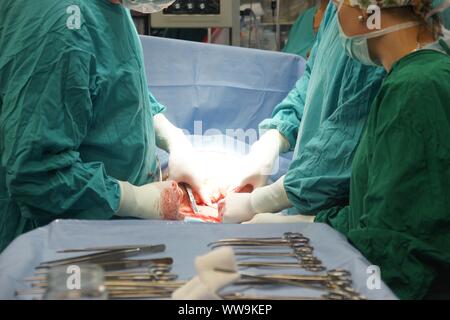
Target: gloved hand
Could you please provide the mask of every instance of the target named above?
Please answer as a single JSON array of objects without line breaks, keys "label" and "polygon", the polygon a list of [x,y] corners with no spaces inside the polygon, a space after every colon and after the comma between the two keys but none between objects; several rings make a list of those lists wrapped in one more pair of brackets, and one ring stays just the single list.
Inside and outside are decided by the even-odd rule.
[{"label": "gloved hand", "polygon": [[261,213],[256,215],[249,221],[243,223],[246,224],[261,224],[282,223],[313,223],[316,216],[294,215],[283,215],[271,213]]},{"label": "gloved hand", "polygon": [[173,181],[157,182],[138,187],[126,182],[119,181],[121,192],[120,206],[116,215],[122,217],[132,217],[144,219],[180,220],[184,218],[183,216],[179,214],[179,209],[183,195],[183,191],[179,188],[177,183]]},{"label": "gloved hand", "polygon": [[245,188],[251,187],[250,190],[266,185],[269,176],[273,174],[273,169],[274,163],[280,153],[288,152],[289,148],[289,143],[287,139],[276,130],[274,129],[268,131],[255,143],[253,145],[249,154],[244,158],[243,163],[239,170],[236,173],[232,183],[228,191],[240,192]]},{"label": "gloved hand", "polygon": [[239,223],[251,220],[256,214],[263,213],[276,213],[288,208],[292,207],[284,188],[284,176],[272,185],[256,189],[250,194],[244,194],[233,193],[219,203],[219,214],[223,217],[223,223]]},{"label": "gloved hand", "polygon": [[200,155],[191,147],[189,142],[189,146],[180,146],[171,148],[169,159],[169,179],[182,183],[186,183],[191,186],[197,195],[201,198],[202,202],[208,205],[211,205],[211,196],[216,192],[209,188],[207,183],[206,185],[206,177],[203,173],[204,171],[201,166]]},{"label": "gloved hand", "polygon": [[154,122],[158,146],[169,153],[169,179],[181,183],[188,183],[199,196],[203,202],[209,205],[211,190],[207,190],[204,182],[206,178],[202,172],[201,163],[199,160],[199,154],[194,149],[189,140],[180,129],[171,124],[164,115],[159,114],[154,117]]},{"label": "gloved hand", "polygon": [[252,193],[231,193],[223,200],[218,204],[219,214],[222,218],[222,223],[239,223],[251,220],[256,213],[251,203]]}]

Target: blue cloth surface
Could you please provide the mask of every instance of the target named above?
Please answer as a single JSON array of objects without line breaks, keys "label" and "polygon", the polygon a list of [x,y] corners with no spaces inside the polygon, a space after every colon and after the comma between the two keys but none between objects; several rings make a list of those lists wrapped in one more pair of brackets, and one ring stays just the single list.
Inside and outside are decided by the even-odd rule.
[{"label": "blue cloth surface", "polygon": [[[180,222],[159,222],[132,220],[128,221],[96,221],[58,220],[47,226],[37,229],[18,238],[0,255],[0,299],[14,299],[15,290],[30,288],[22,279],[33,275],[34,268],[43,261],[74,256],[78,254],[56,254],[61,249],[101,246],[166,243],[167,249],[165,253],[157,254],[149,257],[165,257],[169,256],[174,258],[174,272],[179,274],[180,278],[186,280],[195,275],[194,258],[209,252],[207,244],[224,238],[243,237],[279,237],[285,232],[299,232],[310,238],[316,254],[329,269],[344,268],[352,272],[354,287],[369,299],[396,299],[393,294],[383,283],[380,290],[369,290],[366,284],[368,278],[367,267],[371,264],[338,233],[325,224],[234,225],[187,224]],[[245,292],[269,295],[281,295],[318,296],[322,292],[298,288],[288,288],[278,289],[272,285],[258,290],[249,289]],[[287,269],[275,271],[278,273],[308,273],[300,269]],[[249,273],[269,273],[275,270],[247,269],[242,271]]]},{"label": "blue cloth surface", "polygon": [[143,36],[141,38],[149,88],[158,101],[167,107],[166,116],[178,127],[188,130],[190,134],[201,135],[210,133],[215,134],[227,134],[227,129],[254,129],[257,133],[259,123],[270,116],[273,110],[288,94],[304,71],[305,63],[303,58],[289,54],[241,48]]},{"label": "blue cloth surface", "polygon": [[[227,136],[233,138],[233,151],[243,155],[249,151],[249,146],[257,140],[259,132],[258,123],[270,116],[274,108],[287,96],[305,70],[305,60],[295,55],[267,51],[208,44],[162,38],[141,36],[149,89],[159,102],[167,107],[164,113],[175,125],[185,130],[192,138],[194,147],[201,150],[219,151],[223,149]],[[292,152],[280,156],[279,168],[272,177],[273,182],[285,174],[292,158]],[[163,168],[167,165],[168,155],[159,149],[159,155]],[[200,136],[207,136],[202,140]],[[228,142],[226,146],[230,150]]]}]

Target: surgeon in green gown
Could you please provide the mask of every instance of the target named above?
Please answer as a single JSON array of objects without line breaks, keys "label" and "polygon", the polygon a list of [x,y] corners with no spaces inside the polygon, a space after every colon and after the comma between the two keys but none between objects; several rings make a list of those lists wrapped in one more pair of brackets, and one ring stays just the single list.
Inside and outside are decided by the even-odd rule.
[{"label": "surgeon in green gown", "polygon": [[317,5],[313,7],[308,9],[304,12],[298,17],[289,34],[288,41],[282,51],[286,53],[296,54],[306,59],[308,58],[311,49],[314,43],[315,33],[313,27],[314,22],[314,18],[318,9]]},{"label": "surgeon in green gown", "polygon": [[447,29],[447,32],[446,37],[450,37],[450,1],[448,0],[434,0],[433,3],[433,7],[437,9],[438,8],[443,11],[438,12],[438,15],[442,23],[443,27]]},{"label": "surgeon in green gown", "polygon": [[[187,138],[162,115],[164,108],[148,91],[141,45],[129,12],[118,0],[1,0],[0,6],[0,251],[22,233],[47,224],[55,219],[109,219],[115,216],[149,219],[177,219],[181,192],[175,181],[189,183],[200,192],[201,169],[196,167],[195,155]],[[159,182],[156,150],[157,145],[171,153],[171,181]]]},{"label": "surgeon in green gown", "polygon": [[325,11],[329,0],[321,0],[314,6],[305,10],[305,11],[300,14],[289,33],[288,41],[282,51],[286,53],[296,54],[306,59],[308,59],[312,48]]},{"label": "surgeon in green gown", "polygon": [[[248,194],[230,193],[221,205],[221,211],[224,215],[224,221],[232,223],[250,221],[256,214],[274,212],[294,207],[293,213],[313,214],[336,205],[348,203],[351,168],[352,160],[366,123],[370,107],[386,74],[383,68],[363,65],[347,56],[340,40],[335,7],[331,1],[327,7],[304,73],[286,98],[275,107],[271,118],[265,120],[260,124],[261,138],[252,146],[251,151],[244,161],[241,169],[237,172],[230,190],[240,191],[249,186],[255,188],[254,192]],[[274,184],[264,187],[270,175],[276,172],[278,154],[294,150],[293,160],[286,175]]]},{"label": "surgeon in green gown", "polygon": [[394,26],[399,27],[376,37],[366,40],[369,50],[367,56],[356,50],[357,46],[351,39],[356,36],[367,37],[371,32],[364,24],[358,23],[358,17],[368,4],[360,0],[352,3],[353,7],[345,0],[339,14],[342,37],[350,54],[355,58],[366,63],[382,64],[389,73],[373,105],[366,130],[354,159],[352,176],[350,205],[342,208],[338,207],[320,212],[316,218],[315,222],[326,222],[341,232],[373,263],[380,267],[382,277],[400,298],[408,299],[431,298],[450,298],[450,82],[450,42],[442,40],[432,27],[433,22],[426,23],[423,18],[430,9],[429,0],[414,2],[402,0],[378,2],[382,9],[381,14],[382,28]]}]

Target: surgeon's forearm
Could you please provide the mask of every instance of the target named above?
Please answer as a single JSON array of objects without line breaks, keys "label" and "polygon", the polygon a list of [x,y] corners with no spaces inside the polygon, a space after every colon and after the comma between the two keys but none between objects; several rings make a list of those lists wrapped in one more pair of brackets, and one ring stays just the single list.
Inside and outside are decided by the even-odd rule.
[{"label": "surgeon's forearm", "polygon": [[192,146],[189,140],[185,135],[182,130],[173,125],[163,114],[158,114],[154,116],[154,122],[156,137],[156,142],[158,147],[170,153],[171,150],[183,148],[191,148]]},{"label": "surgeon's forearm", "polygon": [[[10,176],[9,188],[12,196],[24,212],[38,218],[47,218],[54,219],[60,217],[76,219],[94,219],[99,220],[112,218],[120,205],[120,188],[116,179],[107,175],[103,165],[99,163],[84,163],[77,161],[69,166],[65,162],[64,167],[53,170],[49,170],[46,164],[50,162],[49,158],[45,158],[38,163],[33,163],[34,168],[38,172],[32,173],[25,169],[33,167],[30,163],[25,163],[24,167]],[[63,157],[59,157],[58,161],[63,162]],[[71,155],[65,154],[66,160]]]}]

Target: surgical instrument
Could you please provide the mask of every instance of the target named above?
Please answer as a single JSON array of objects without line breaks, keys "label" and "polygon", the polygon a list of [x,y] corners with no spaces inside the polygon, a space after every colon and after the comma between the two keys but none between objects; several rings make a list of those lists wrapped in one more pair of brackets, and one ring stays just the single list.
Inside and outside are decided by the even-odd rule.
[{"label": "surgical instrument", "polygon": [[251,268],[303,268],[308,271],[316,272],[325,271],[326,269],[321,263],[319,259],[318,261],[306,262],[264,262],[265,261],[257,262],[243,262],[237,263],[238,267]]},{"label": "surgical instrument", "polygon": [[[104,282],[108,293],[108,299],[124,299],[128,298],[141,299],[158,299],[169,298],[175,290],[186,284],[184,281],[164,281],[156,282],[134,281],[112,281],[108,280]],[[31,289],[16,291],[15,295],[18,297],[23,296],[33,296],[41,299],[46,292],[46,284],[40,284],[42,285],[35,286]]]},{"label": "surgical instrument", "polygon": [[263,257],[287,257],[300,258],[303,256],[311,255],[313,251],[312,249],[306,247],[304,248],[297,248],[292,250],[292,252],[268,251],[241,251],[237,249],[239,248],[235,248],[234,252],[236,256]]},{"label": "surgical instrument", "polygon": [[[174,281],[179,277],[176,274],[168,272],[158,271],[154,271],[150,270],[145,272],[106,272],[104,276],[105,280],[118,280],[141,281]],[[45,283],[47,280],[47,274],[43,274],[35,276],[26,278],[25,277],[24,281],[29,282],[36,282]]]},{"label": "surgical instrument", "polygon": [[272,295],[274,296],[260,295],[251,295],[240,293],[233,293],[220,296],[225,300],[235,300],[233,301],[241,300],[245,301],[246,300],[270,300],[274,301],[279,300],[365,300],[365,298],[360,296],[361,297],[353,296],[348,296],[344,294],[336,293],[330,293],[322,295],[318,297],[314,297],[286,296],[278,296]]},{"label": "surgical instrument", "polygon": [[121,260],[127,258],[141,255],[146,254],[159,253],[165,251],[165,245],[154,245],[152,246],[148,246],[132,248],[115,250],[106,251],[75,257],[44,262],[39,265],[37,269],[57,266],[78,263],[98,263],[102,261],[108,261]]},{"label": "surgical instrument", "polygon": [[280,245],[294,243],[298,245],[303,244],[307,245],[311,241],[306,237],[299,233],[295,233],[287,232],[281,237],[256,238],[239,238],[225,239],[214,242],[207,245],[210,247],[217,246],[221,246],[231,244],[239,245],[240,244],[246,244],[253,245],[251,244],[260,245]]},{"label": "surgical instrument", "polygon": [[[112,261],[100,261],[95,263],[101,266],[104,271],[112,271],[127,270],[141,268],[155,268],[157,265],[160,269],[163,266],[171,266],[173,262],[173,258],[160,258],[158,259],[134,260],[124,259],[126,260]],[[43,274],[47,274],[50,267],[42,267],[35,270],[35,274],[38,275]]]},{"label": "surgical instrument", "polygon": [[98,264],[106,271],[112,271],[128,269],[132,269],[146,267],[152,267],[158,265],[170,265],[174,262],[172,258],[163,258],[159,259],[137,260],[125,260],[109,262],[99,262]]},{"label": "surgical instrument", "polygon": [[[362,298],[359,293],[352,288],[352,281],[350,272],[345,270],[338,269],[334,270],[331,270],[325,274],[319,275],[304,275],[282,274],[258,275],[254,275],[239,273],[241,281],[234,284],[249,285],[256,285],[273,284],[293,286],[321,290],[326,290],[330,294],[336,294],[343,295],[350,299],[357,298]],[[216,271],[230,273],[238,273],[234,270],[215,269]]]},{"label": "surgical instrument", "polygon": [[98,247],[85,248],[71,249],[66,249],[57,251],[57,253],[71,253],[88,252],[105,251],[122,250],[129,249],[140,248],[148,246],[149,245],[140,244],[142,245],[125,245]]},{"label": "surgical instrument", "polygon": [[241,247],[262,247],[266,246],[271,247],[285,247],[285,246],[293,248],[307,248],[312,249],[309,243],[310,241],[309,239],[300,234],[292,233],[285,233],[283,237],[263,238],[243,238],[227,239],[221,240],[207,244],[213,249],[224,246]]},{"label": "surgical instrument", "polygon": [[[109,299],[132,298],[169,298],[174,291],[186,283],[183,281],[177,281],[178,275],[171,273],[171,265],[167,264],[155,264],[148,268],[132,271],[123,271],[105,272],[103,285],[106,287]],[[46,294],[49,283],[47,274],[41,274],[41,275],[24,279],[28,282],[31,282],[32,289],[20,291],[15,294],[18,296],[23,295],[42,296]]]},{"label": "surgical instrument", "polygon": [[199,212],[198,206],[197,206],[194,194],[193,195],[193,191],[190,185],[185,184],[184,186],[188,195],[191,206],[192,209],[195,214],[198,214]]},{"label": "surgical instrument", "polygon": [[[242,262],[237,265],[241,267],[253,267],[284,268],[300,267],[310,271],[317,272],[326,270],[319,259],[313,255],[314,248],[310,244],[310,239],[299,233],[285,232],[282,237],[248,238],[239,238],[219,240],[208,245],[213,249],[220,247],[227,246],[232,247],[236,256],[249,258],[254,257],[291,257],[295,258],[299,261],[294,263],[284,262]],[[290,252],[280,251],[277,252],[268,250],[277,247],[287,248],[291,250]],[[246,250],[246,248],[252,248],[253,250]],[[265,251],[259,251],[259,249],[265,249]]]},{"label": "surgical instrument", "polygon": [[259,280],[281,281],[279,282],[285,281],[299,283],[316,283],[327,284],[336,283],[332,286],[340,287],[347,286],[351,286],[352,284],[351,274],[345,270],[329,270],[326,274],[316,275],[305,275],[285,274],[281,274],[259,275],[258,276],[242,274],[241,276],[244,278],[253,278]]}]

